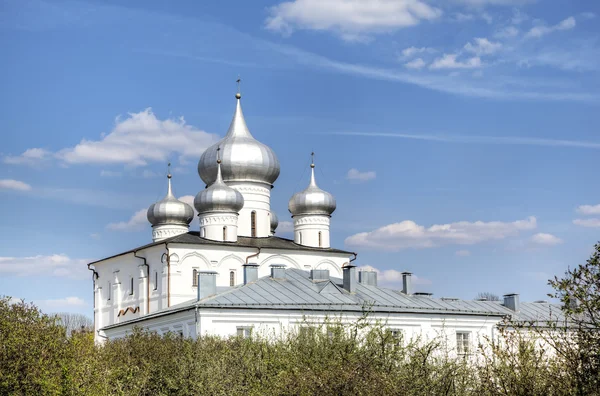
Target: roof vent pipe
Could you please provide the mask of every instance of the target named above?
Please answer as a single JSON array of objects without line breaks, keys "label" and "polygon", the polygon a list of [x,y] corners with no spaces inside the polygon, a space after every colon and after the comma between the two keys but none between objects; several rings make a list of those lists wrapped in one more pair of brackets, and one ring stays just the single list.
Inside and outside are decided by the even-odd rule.
[{"label": "roof vent pipe", "polygon": [[364,271],[359,271],[358,274],[359,283],[370,286],[377,286],[377,273],[376,271],[366,270],[362,270]]},{"label": "roof vent pipe", "polygon": [[200,271],[198,274],[198,294],[197,298],[200,300],[216,294],[216,281],[217,271]]},{"label": "roof vent pipe", "polygon": [[325,269],[311,269],[310,274],[310,278],[314,281],[320,281],[329,280],[330,277],[329,270]]},{"label": "roof vent pipe", "polygon": [[408,272],[403,272],[402,275],[402,292],[407,295],[411,295],[412,293],[412,283],[411,276],[412,278],[412,273]]},{"label": "roof vent pipe", "polygon": [[343,267],[343,288],[350,293],[355,293],[357,284],[356,275],[356,266],[352,265],[347,265]]},{"label": "roof vent pipe", "polygon": [[270,264],[271,272],[271,277],[275,279],[281,279],[285,278],[285,265],[281,264],[272,264],[271,266]]},{"label": "roof vent pipe", "polygon": [[507,294],[503,296],[504,298],[504,306],[516,312],[519,311],[519,294],[514,293],[512,294]]},{"label": "roof vent pipe", "polygon": [[258,264],[254,263],[250,263],[246,264],[243,264],[243,281],[244,285],[255,281],[258,279]]}]

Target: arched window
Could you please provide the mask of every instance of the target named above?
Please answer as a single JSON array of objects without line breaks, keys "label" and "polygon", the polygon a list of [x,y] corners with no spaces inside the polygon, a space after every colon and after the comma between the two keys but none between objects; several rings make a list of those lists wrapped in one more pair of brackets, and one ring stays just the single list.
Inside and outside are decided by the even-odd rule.
[{"label": "arched window", "polygon": [[299,244],[302,244],[302,234],[303,233],[299,232]]},{"label": "arched window", "polygon": [[230,271],[230,286],[235,286],[235,271]]},{"label": "arched window", "polygon": [[134,280],[132,276],[130,279],[130,287],[129,294],[132,295],[134,294]]},{"label": "arched window", "polygon": [[227,239],[227,228],[225,225],[223,228],[223,241],[226,241]]},{"label": "arched window", "polygon": [[193,287],[197,287],[198,285],[198,273],[197,269],[193,269],[193,275],[192,273],[193,280],[192,285]]},{"label": "arched window", "polygon": [[251,213],[251,237],[255,237],[257,236],[256,227],[256,213],[257,212],[253,211]]},{"label": "arched window", "polygon": [[319,247],[322,247],[322,233],[320,230],[318,233],[318,243]]},{"label": "arched window", "polygon": [[154,284],[154,290],[158,290],[158,271],[155,271]]}]

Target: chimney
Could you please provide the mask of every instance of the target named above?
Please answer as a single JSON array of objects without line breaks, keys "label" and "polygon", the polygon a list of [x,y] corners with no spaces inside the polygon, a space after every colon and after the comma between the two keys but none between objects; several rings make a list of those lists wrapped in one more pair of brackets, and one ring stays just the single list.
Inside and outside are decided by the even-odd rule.
[{"label": "chimney", "polygon": [[243,281],[244,285],[255,281],[258,279],[258,264],[254,263],[250,263],[248,264],[244,264],[243,267]]},{"label": "chimney", "polygon": [[285,265],[281,264],[272,264],[271,266],[270,264],[271,272],[271,277],[275,279],[284,279],[285,277]]},{"label": "chimney", "polygon": [[218,273],[215,271],[200,271],[198,274],[198,301],[208,297],[216,294],[216,277]]},{"label": "chimney", "polygon": [[514,294],[507,294],[503,296],[504,298],[504,306],[516,312],[519,311],[519,294],[512,293]]},{"label": "chimney", "polygon": [[318,281],[329,280],[330,274],[329,275],[329,270],[325,269],[311,269],[310,274],[310,278],[314,281]]},{"label": "chimney", "polygon": [[412,283],[411,281],[412,273],[408,272],[403,272],[402,275],[402,282],[403,286],[402,288],[402,292],[407,295],[412,295]]},{"label": "chimney", "polygon": [[370,286],[377,286],[377,273],[376,271],[366,270],[362,270],[364,271],[359,271],[358,276],[359,274],[359,283]]},{"label": "chimney", "polygon": [[356,266],[352,265],[347,265],[343,267],[343,288],[350,293],[355,293],[357,284],[356,275]]}]

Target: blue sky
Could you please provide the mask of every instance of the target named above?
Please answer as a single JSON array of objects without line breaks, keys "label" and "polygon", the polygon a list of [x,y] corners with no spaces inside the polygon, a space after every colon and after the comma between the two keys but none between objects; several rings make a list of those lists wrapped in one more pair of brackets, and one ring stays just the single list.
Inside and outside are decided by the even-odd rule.
[{"label": "blue sky", "polygon": [[4,139],[0,154],[0,239],[0,293],[37,302],[44,310],[92,313],[91,282],[85,263],[149,242],[151,234],[144,209],[165,194],[166,162],[173,162],[175,194],[188,200],[204,187],[195,170],[202,151],[225,133],[234,110],[235,79],[241,75],[244,113],[253,136],[275,149],[283,168],[272,194],[272,205],[281,220],[281,237],[289,227],[288,198],[307,184],[310,152],[315,150],[318,185],[334,194],[339,206],[332,219],[332,246],[359,252],[358,265],[378,268],[381,283],[397,286],[399,272],[408,270],[417,275],[417,289],[448,297],[473,298],[479,291],[520,292],[524,300],[544,299],[549,291],[546,279],[586,260],[600,235],[600,185],[597,181],[600,113],[600,8],[595,1],[559,0],[427,0],[365,1],[329,0],[201,2],[130,1],[76,1],[0,0],[0,43],[4,61],[0,65],[0,128]]}]

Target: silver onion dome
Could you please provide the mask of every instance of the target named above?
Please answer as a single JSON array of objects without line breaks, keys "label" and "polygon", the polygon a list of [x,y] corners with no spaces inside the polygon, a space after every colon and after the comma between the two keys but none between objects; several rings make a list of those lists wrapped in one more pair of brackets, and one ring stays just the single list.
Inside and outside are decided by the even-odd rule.
[{"label": "silver onion dome", "polygon": [[207,185],[211,185],[216,179],[217,175],[216,161],[217,157],[217,149],[221,147],[222,171],[222,177],[225,182],[234,181],[252,181],[273,184],[280,174],[280,164],[275,154],[269,147],[258,141],[251,135],[243,116],[240,101],[241,96],[238,92],[236,96],[237,101],[235,112],[227,133],[224,138],[207,149],[202,155],[198,164],[198,172],[201,178]]},{"label": "silver onion dome", "polygon": [[309,186],[304,190],[293,195],[288,204],[288,208],[292,215],[292,216],[310,214],[330,215],[336,210],[336,202],[334,196],[318,187],[315,180],[314,169],[315,165],[311,162],[311,177]]},{"label": "silver onion dome", "polygon": [[220,160],[216,160],[217,170],[216,180],[208,187],[197,194],[194,200],[194,205],[199,214],[211,212],[233,212],[238,213],[244,207],[244,199],[240,192],[226,185],[222,177],[221,169],[222,165]]},{"label": "silver onion dome", "polygon": [[170,224],[175,225],[183,225],[188,226],[191,222],[194,216],[193,210],[191,206],[177,199],[172,193],[171,180],[171,175],[170,172],[167,176],[168,180],[168,188],[167,195],[161,200],[153,204],[148,208],[147,215],[147,219],[153,226]]},{"label": "silver onion dome", "polygon": [[270,229],[273,234],[274,234],[278,226],[279,222],[277,215],[276,216],[275,212],[271,211],[270,214]]}]

